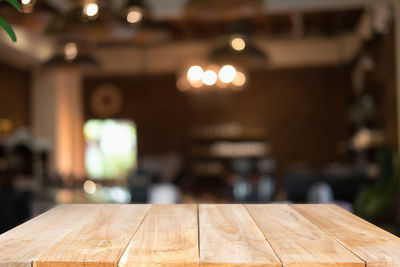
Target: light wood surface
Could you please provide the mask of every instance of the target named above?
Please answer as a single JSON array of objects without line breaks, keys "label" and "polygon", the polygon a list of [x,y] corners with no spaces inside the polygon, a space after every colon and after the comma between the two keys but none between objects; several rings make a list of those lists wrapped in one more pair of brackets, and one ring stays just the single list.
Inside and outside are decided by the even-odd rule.
[{"label": "light wood surface", "polygon": [[49,248],[72,229],[78,223],[80,219],[91,214],[96,211],[97,207],[90,205],[63,205],[55,208],[1,235],[0,236],[0,266],[27,267],[31,267],[33,261],[39,257],[43,252]]},{"label": "light wood surface", "polygon": [[243,205],[199,205],[200,261],[200,266],[281,266],[281,263],[248,213]]},{"label": "light wood surface", "polygon": [[186,266],[190,267],[199,265],[198,232],[197,205],[153,205],[142,224],[140,228],[134,236],[120,261],[120,266]]},{"label": "light wood surface", "polygon": [[324,232],[310,222],[295,210],[288,205],[282,204],[278,205],[246,205],[246,207],[253,218],[274,250],[285,266],[353,266],[364,266],[364,262],[329,236]]},{"label": "light wood surface", "polygon": [[35,260],[33,266],[39,267],[58,266],[116,266],[119,260],[150,207],[150,205],[98,205],[97,212],[79,217],[77,226],[41,255],[39,259]]},{"label": "light wood surface", "polygon": [[400,267],[400,240],[391,234],[334,205],[292,205],[292,207],[298,211],[304,216],[352,251],[367,263],[367,267],[395,266]]},{"label": "light wood surface", "polygon": [[133,267],[155,266],[170,267],[187,266],[218,267],[233,266],[334,267],[400,267],[400,239],[344,210],[334,205],[287,205],[283,204],[257,205],[228,204],[220,205],[210,204],[190,205],[61,205],[5,233],[0,236],[0,267],[100,266]]}]

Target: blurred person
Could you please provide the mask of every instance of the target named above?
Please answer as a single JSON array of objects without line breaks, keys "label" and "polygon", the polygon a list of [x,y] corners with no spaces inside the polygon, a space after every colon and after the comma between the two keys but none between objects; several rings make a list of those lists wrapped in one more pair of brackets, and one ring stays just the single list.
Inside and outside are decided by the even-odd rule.
[{"label": "blurred person", "polygon": [[147,203],[148,201],[148,190],[150,182],[150,178],[148,173],[142,169],[138,169],[135,173],[131,173],[129,177],[128,177],[130,193],[131,193],[131,203]]},{"label": "blurred person", "polygon": [[308,190],[307,195],[307,201],[308,203],[321,204],[326,204],[333,203],[334,201],[333,192],[331,188],[327,183],[323,182],[319,182],[312,185],[310,189]]}]

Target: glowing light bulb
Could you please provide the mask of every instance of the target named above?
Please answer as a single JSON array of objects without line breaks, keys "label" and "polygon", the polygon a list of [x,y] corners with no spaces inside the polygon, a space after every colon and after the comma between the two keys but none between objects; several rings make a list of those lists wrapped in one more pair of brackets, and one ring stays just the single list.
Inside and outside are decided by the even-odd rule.
[{"label": "glowing light bulb", "polygon": [[241,72],[237,72],[235,77],[232,82],[235,86],[243,86],[245,84],[246,80],[246,76]]},{"label": "glowing light bulb", "polygon": [[224,65],[220,70],[218,75],[220,80],[224,83],[229,83],[233,81],[236,75],[236,69],[231,65]]},{"label": "glowing light bulb", "polygon": [[202,79],[203,75],[203,70],[200,66],[194,65],[196,66],[192,66],[188,69],[187,76],[188,80],[191,82],[200,81]]},{"label": "glowing light bulb", "polygon": [[24,5],[29,5],[31,2],[31,0],[21,0],[21,3]]},{"label": "glowing light bulb", "polygon": [[214,71],[210,70],[206,70],[203,74],[202,80],[204,84],[208,85],[209,86],[214,85],[217,81],[217,75]]},{"label": "glowing light bulb", "polygon": [[142,12],[140,8],[132,7],[134,8],[129,9],[128,13],[127,14],[127,21],[132,24],[137,23],[141,21],[143,16]]},{"label": "glowing light bulb", "polygon": [[89,17],[93,17],[97,15],[99,10],[99,7],[97,3],[95,2],[85,3],[83,10],[84,14]]},{"label": "glowing light bulb", "polygon": [[77,46],[75,43],[67,43],[64,48],[64,54],[65,60],[69,62],[74,60],[76,57],[78,53]]},{"label": "glowing light bulb", "polygon": [[243,38],[239,37],[238,37],[231,39],[231,45],[233,49],[237,51],[241,51],[245,48],[246,44]]}]

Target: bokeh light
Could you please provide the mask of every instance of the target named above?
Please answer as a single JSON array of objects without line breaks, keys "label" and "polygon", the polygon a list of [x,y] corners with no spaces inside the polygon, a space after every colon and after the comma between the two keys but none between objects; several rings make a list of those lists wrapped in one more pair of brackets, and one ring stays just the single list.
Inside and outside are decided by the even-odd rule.
[{"label": "bokeh light", "polygon": [[208,85],[209,86],[214,85],[217,81],[217,75],[214,71],[210,70],[206,70],[203,74],[202,80],[204,84]]},{"label": "bokeh light", "polygon": [[67,43],[64,48],[64,54],[65,60],[69,62],[74,60],[77,56],[78,53],[77,46],[75,43]]},{"label": "bokeh light", "polygon": [[132,24],[137,23],[141,21],[143,16],[142,12],[143,11],[139,8],[134,7],[130,9],[129,10],[127,14],[127,21]]},{"label": "bokeh light", "polygon": [[224,65],[220,70],[218,75],[220,80],[224,83],[229,83],[233,81],[236,75],[236,69],[231,65]]},{"label": "bokeh light", "polygon": [[182,91],[183,92],[190,90],[190,87],[191,85],[188,80],[184,77],[180,77],[177,81],[176,85],[177,85],[178,90]]},{"label": "bokeh light", "polygon": [[231,45],[233,49],[237,51],[241,51],[245,49],[246,44],[243,38],[239,37],[238,37],[231,39]]},{"label": "bokeh light", "polygon": [[[178,90],[183,92],[187,92],[199,88],[205,88],[205,86],[209,86],[211,90],[218,89],[227,89],[237,91],[242,90],[246,82],[246,78],[245,73],[241,72],[241,68],[238,69],[232,64],[221,65],[213,63],[215,64],[201,65],[192,65],[183,73],[187,75],[178,76],[176,83]],[[205,92],[209,90],[201,90],[198,92]]]},{"label": "bokeh light", "polygon": [[246,78],[245,74],[241,72],[237,72],[235,77],[232,82],[235,86],[243,86],[246,82]]},{"label": "bokeh light", "polygon": [[203,70],[200,66],[194,65],[196,66],[191,66],[188,70],[187,74],[187,78],[188,78],[190,82],[196,81],[200,81],[202,79],[203,75]]},{"label": "bokeh light", "polygon": [[89,17],[93,17],[97,15],[99,10],[99,7],[97,3],[95,2],[89,2],[84,5],[83,11],[85,15]]},{"label": "bokeh light", "polygon": [[96,191],[96,185],[93,181],[89,180],[85,181],[85,182],[83,186],[84,191],[88,194],[94,194]]}]

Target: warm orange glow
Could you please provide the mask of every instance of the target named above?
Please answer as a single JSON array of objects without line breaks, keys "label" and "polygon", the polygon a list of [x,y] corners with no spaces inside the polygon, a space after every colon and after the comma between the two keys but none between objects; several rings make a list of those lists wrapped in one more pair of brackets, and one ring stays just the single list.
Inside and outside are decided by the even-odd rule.
[{"label": "warm orange glow", "polygon": [[237,91],[241,90],[246,82],[246,76],[242,72],[238,71],[234,66],[229,64],[225,65],[209,64],[204,69],[199,65],[193,65],[187,69],[185,76],[182,76],[177,79],[177,86],[178,90],[183,91],[189,91],[196,88],[202,88],[205,86],[213,86],[212,89],[221,88],[221,89],[226,88]]},{"label": "warm orange glow", "polygon": [[86,16],[91,17],[93,17],[97,15],[99,10],[99,7],[97,3],[95,2],[89,2],[84,5],[83,12]]},{"label": "warm orange glow", "polygon": [[196,81],[200,81],[202,79],[203,75],[203,70],[200,66],[194,65],[196,66],[192,66],[188,69],[187,76],[188,80],[191,82]]},{"label": "warm orange glow", "polygon": [[140,22],[142,19],[142,15],[143,17],[142,11],[138,8],[131,8],[128,12],[127,17],[127,21],[132,24]]},{"label": "warm orange glow", "polygon": [[75,43],[69,43],[65,45],[64,50],[64,54],[65,60],[69,62],[74,60],[76,57],[78,53],[77,46]]},{"label": "warm orange glow", "polygon": [[82,109],[80,91],[80,83],[78,70],[67,69],[60,69],[56,77],[56,87],[57,85],[56,102],[57,104],[54,111],[56,116],[55,123],[55,163],[56,171],[64,177],[68,177],[72,175],[78,178],[83,177],[85,173],[84,166],[84,146]]},{"label": "warm orange glow", "polygon": [[245,84],[246,80],[246,76],[241,72],[237,72],[235,77],[232,82],[235,86],[243,86]]},{"label": "warm orange glow", "polygon": [[178,90],[183,91],[181,92],[188,91],[190,88],[190,84],[186,78],[184,77],[182,77],[177,80],[177,85],[176,83]]},{"label": "warm orange glow", "polygon": [[245,47],[246,45],[244,39],[240,37],[237,37],[231,40],[231,45],[234,50],[238,51],[242,51]]},{"label": "warm orange glow", "polygon": [[202,79],[203,83],[209,86],[214,85],[217,81],[217,75],[214,71],[210,70],[206,70],[203,74],[203,78]]}]

